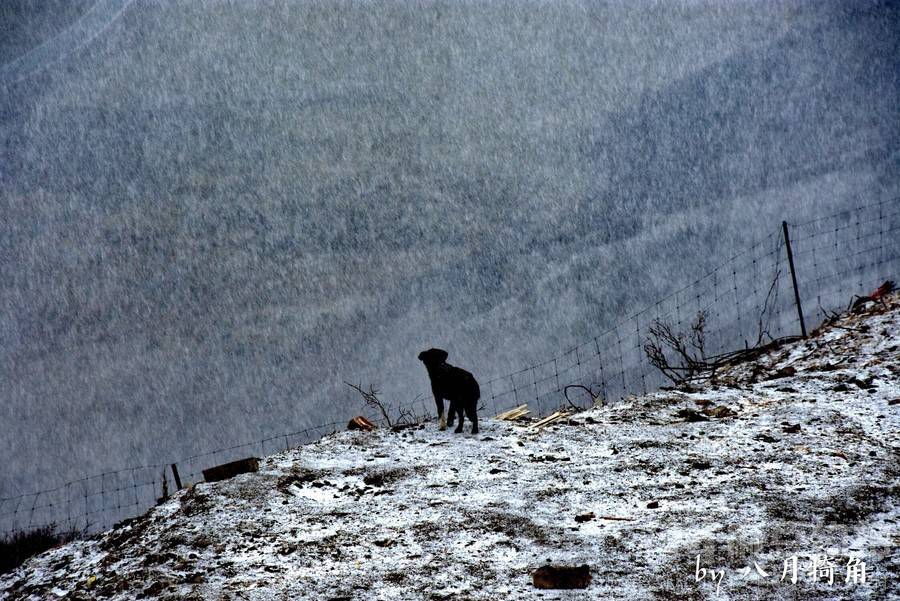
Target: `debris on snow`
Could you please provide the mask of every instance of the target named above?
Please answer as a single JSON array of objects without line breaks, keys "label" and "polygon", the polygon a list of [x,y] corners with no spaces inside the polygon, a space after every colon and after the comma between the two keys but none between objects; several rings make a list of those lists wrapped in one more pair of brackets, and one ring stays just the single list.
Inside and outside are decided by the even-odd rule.
[{"label": "debris on snow", "polygon": [[[98,536],[56,547],[0,577],[0,599],[133,599],[143,595],[163,600],[238,599],[434,599],[542,599],[535,577],[546,566],[582,566],[591,577],[586,589],[564,593],[564,599],[794,599],[883,599],[900,589],[900,358],[900,300],[889,295],[797,342],[780,346],[714,375],[717,385],[651,394],[584,411],[565,428],[534,429],[503,420],[483,420],[483,435],[453,435],[430,426],[395,433],[387,429],[339,432],[312,444],[260,459],[257,471],[175,492],[165,503]],[[804,570],[823,554],[833,569],[834,582],[809,576]],[[850,581],[851,567],[865,564],[866,582]],[[798,565],[796,582],[791,581],[792,560]]]},{"label": "debris on snow", "polygon": [[363,416],[356,416],[349,421],[347,426],[347,430],[371,431],[376,429],[376,425],[372,422]]},{"label": "debris on snow", "polygon": [[229,479],[241,474],[257,472],[259,465],[259,458],[252,457],[234,461],[202,470],[205,481],[209,483]]},{"label": "debris on snow", "polygon": [[575,567],[546,565],[539,568],[532,573],[534,587],[541,589],[582,589],[587,588],[591,581],[591,575],[588,565],[583,565]]},{"label": "debris on snow", "polygon": [[494,418],[498,420],[509,421],[516,421],[522,419],[531,413],[526,403],[513,409],[502,412]]}]

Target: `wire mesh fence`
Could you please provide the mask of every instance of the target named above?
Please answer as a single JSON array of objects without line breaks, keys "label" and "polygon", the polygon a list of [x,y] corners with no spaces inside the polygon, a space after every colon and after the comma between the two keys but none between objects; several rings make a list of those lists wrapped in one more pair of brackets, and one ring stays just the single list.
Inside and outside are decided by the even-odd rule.
[{"label": "wire mesh fence", "polygon": [[769,341],[791,329],[796,317],[784,247],[784,241],[779,232],[771,234],[688,285],[671,293],[651,306],[637,312],[603,332],[546,361],[491,380],[487,382],[492,410],[501,411],[526,402],[540,414],[555,409],[568,402],[563,396],[567,385],[581,385],[603,400],[618,399],[630,394],[642,394],[657,389],[666,382],[664,374],[650,363],[645,348],[648,340],[661,325],[680,337],[702,318],[703,348],[697,352],[707,356],[731,350],[737,345],[747,348]]},{"label": "wire mesh fence", "polygon": [[[597,397],[609,401],[652,391],[669,381],[648,357],[646,345],[662,327],[686,340],[699,318],[703,320],[701,348],[692,349],[704,358],[756,347],[781,338],[801,335],[801,313],[796,299],[787,249],[789,239],[800,301],[807,324],[814,327],[835,311],[844,310],[855,295],[864,295],[892,276],[900,263],[900,198],[895,197],[800,223],[774,227],[771,233],[689,284],[555,356],[482,383],[481,409],[492,415],[525,403],[536,416],[546,415],[570,403],[565,397],[566,386],[581,386],[591,392],[591,398],[582,390],[584,405]],[[97,533],[122,520],[143,513],[175,488],[173,463],[184,485],[202,481],[204,469],[249,456],[265,456],[315,441],[346,426],[344,422],[334,422],[194,455],[168,463],[128,468],[70,481],[56,488],[8,498],[0,498],[0,533],[8,535],[50,525],[62,532]],[[434,411],[425,395],[404,408],[414,420],[422,421]],[[365,417],[385,426],[385,419],[374,410]]]}]

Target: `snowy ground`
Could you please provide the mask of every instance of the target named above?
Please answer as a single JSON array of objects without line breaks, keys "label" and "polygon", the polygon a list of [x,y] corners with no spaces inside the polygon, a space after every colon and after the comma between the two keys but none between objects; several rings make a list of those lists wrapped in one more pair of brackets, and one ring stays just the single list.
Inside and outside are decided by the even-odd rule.
[{"label": "snowy ground", "polygon": [[[434,423],[402,432],[344,433],[262,460],[260,472],[213,484],[200,483],[141,517],[95,538],[53,549],[0,579],[1,599],[386,599],[881,599],[900,598],[900,445],[900,300],[894,297],[889,311],[843,318],[834,326],[722,375],[698,393],[662,392],[577,414],[569,422],[542,429],[485,419],[479,436],[436,431]],[[594,583],[585,591],[540,591],[532,587],[530,572],[547,562],[590,565]],[[846,583],[849,559],[866,562],[866,583]],[[696,582],[698,554],[701,568],[725,572],[717,588],[709,578]],[[812,556],[828,556],[818,583],[807,572]],[[794,556],[798,557],[797,583],[791,583]],[[830,564],[835,583],[826,582]]]}]

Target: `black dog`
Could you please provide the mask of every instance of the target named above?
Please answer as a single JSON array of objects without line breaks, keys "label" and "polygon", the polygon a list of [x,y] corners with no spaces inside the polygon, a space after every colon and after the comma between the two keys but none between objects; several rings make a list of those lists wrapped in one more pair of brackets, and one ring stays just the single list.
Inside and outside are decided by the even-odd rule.
[{"label": "black dog", "polygon": [[430,380],[437,407],[441,430],[446,427],[444,422],[444,398],[450,401],[449,417],[446,424],[452,427],[456,413],[460,421],[454,432],[461,433],[464,420],[463,416],[464,412],[472,423],[472,434],[478,433],[477,402],[480,397],[480,391],[478,383],[470,372],[446,363],[448,353],[444,350],[432,348],[419,354],[418,358],[425,364]]}]

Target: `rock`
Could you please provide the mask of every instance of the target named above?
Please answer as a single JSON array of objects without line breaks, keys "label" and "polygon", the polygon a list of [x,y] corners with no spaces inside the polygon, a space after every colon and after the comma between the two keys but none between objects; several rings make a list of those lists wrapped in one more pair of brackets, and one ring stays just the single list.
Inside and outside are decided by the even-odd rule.
[{"label": "rock", "polygon": [[787,366],[783,368],[776,371],[769,375],[767,379],[771,380],[776,379],[784,378],[793,376],[797,373],[795,368],[791,366]]},{"label": "rock", "polygon": [[578,515],[574,518],[577,523],[583,523],[592,520],[596,517],[593,512],[589,512],[584,514]]},{"label": "rock", "polygon": [[888,400],[887,404],[890,405],[895,405],[900,404],[900,398],[896,398]]},{"label": "rock", "polygon": [[648,503],[646,507],[649,509],[655,509],[659,508],[659,504],[658,501],[653,501]]},{"label": "rock", "polygon": [[798,433],[802,430],[800,424],[792,424],[782,427],[783,432],[791,434],[794,433]]},{"label": "rock", "polygon": [[862,379],[853,377],[848,381],[853,384],[862,389],[867,389],[873,387],[873,381],[872,377],[867,380]]},{"label": "rock", "polygon": [[253,473],[258,471],[259,463],[259,458],[253,457],[238,460],[203,470],[202,473],[206,482],[214,482],[229,479],[237,475],[245,473]]},{"label": "rock", "polygon": [[356,416],[349,421],[347,426],[347,430],[369,431],[376,429],[376,425],[366,418],[362,416]]},{"label": "rock", "polygon": [[365,485],[373,486],[383,486],[385,478],[383,474],[379,473],[365,475],[363,481]]},{"label": "rock", "polygon": [[708,418],[705,416],[692,409],[685,408],[677,412],[674,416],[683,418],[685,422],[699,422],[708,421]]},{"label": "rock", "polygon": [[539,568],[532,573],[533,584],[536,588],[543,589],[582,589],[587,588],[591,581],[591,575],[588,565],[574,567],[546,565]]},{"label": "rock", "polygon": [[287,475],[280,477],[276,484],[276,489],[280,492],[284,494],[292,495],[291,486],[302,486],[305,484],[315,483],[322,473],[318,471],[298,469]]},{"label": "rock", "polygon": [[703,414],[710,417],[719,418],[732,417],[737,415],[737,413],[729,408],[725,406],[710,406],[702,410]]},{"label": "rock", "polygon": [[157,597],[166,588],[165,584],[159,581],[155,581],[147,587],[141,592],[144,597]]}]

